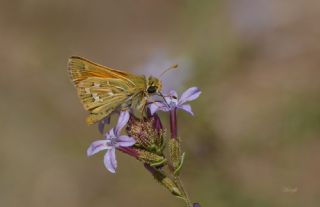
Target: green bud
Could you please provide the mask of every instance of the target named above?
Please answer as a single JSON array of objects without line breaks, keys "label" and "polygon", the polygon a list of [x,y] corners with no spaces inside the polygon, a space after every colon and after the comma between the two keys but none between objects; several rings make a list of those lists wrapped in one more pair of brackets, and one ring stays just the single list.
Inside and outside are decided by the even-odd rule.
[{"label": "green bud", "polygon": [[165,173],[160,170],[153,167],[149,165],[145,164],[146,169],[152,174],[154,178],[166,188],[174,195],[181,198],[182,197],[182,193],[180,191],[178,187],[169,177],[165,175]]},{"label": "green bud", "polygon": [[138,157],[137,158],[143,162],[148,164],[152,166],[160,166],[165,164],[166,163],[166,159],[162,156],[156,154],[142,149],[137,149],[138,153]]},{"label": "green bud", "polygon": [[176,170],[180,164],[181,160],[181,149],[180,144],[178,140],[179,139],[170,139],[168,143],[169,147],[169,153],[170,159],[172,163],[174,170]]},{"label": "green bud", "polygon": [[164,178],[163,178],[161,182],[173,195],[181,197],[182,195],[182,194],[179,189],[176,185],[170,178],[166,177]]}]

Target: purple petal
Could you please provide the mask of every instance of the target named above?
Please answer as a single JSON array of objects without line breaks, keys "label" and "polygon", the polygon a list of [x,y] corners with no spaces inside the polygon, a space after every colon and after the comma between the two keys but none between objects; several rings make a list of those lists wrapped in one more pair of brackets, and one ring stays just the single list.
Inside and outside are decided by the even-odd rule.
[{"label": "purple petal", "polygon": [[99,140],[95,141],[91,144],[87,150],[87,156],[91,156],[101,151],[110,148],[107,145],[107,140]]},{"label": "purple petal", "polygon": [[170,106],[169,108],[166,104],[166,109],[167,107],[170,111],[173,107],[174,108],[178,105],[178,101],[177,97],[173,96],[169,96],[165,97],[165,99],[166,103]]},{"label": "purple petal", "polygon": [[99,132],[102,134],[103,134],[105,125],[102,121],[100,123],[99,121],[98,128]]},{"label": "purple petal", "polygon": [[105,125],[110,124],[110,116],[108,116],[106,117],[99,122],[98,128],[100,133],[103,134],[105,126]]},{"label": "purple petal", "polygon": [[110,132],[105,133],[105,139],[108,140],[109,140],[116,137],[115,134],[115,130],[116,129],[112,128],[108,131]]},{"label": "purple petal", "polygon": [[188,89],[181,95],[181,97],[179,101],[179,105],[181,105],[185,103],[186,102],[194,100],[199,97],[200,93],[201,95],[201,90],[200,92],[199,88],[195,87],[192,87]]},{"label": "purple petal", "polygon": [[134,145],[136,142],[134,138],[128,136],[122,135],[123,136],[119,136],[117,139],[117,144],[119,144],[119,146],[124,147],[128,147]]},{"label": "purple petal", "polygon": [[169,93],[169,96],[176,98],[178,98],[178,95],[176,91],[175,90],[171,90]]},{"label": "purple petal", "polygon": [[114,133],[115,131],[115,136],[119,136],[120,132],[121,129],[126,125],[128,121],[130,116],[128,111],[127,110],[125,111],[121,111],[118,119],[118,122],[115,128]]},{"label": "purple petal", "polygon": [[193,207],[201,207],[199,203],[195,203],[194,202]]},{"label": "purple petal", "polygon": [[115,155],[115,148],[112,148],[108,150],[104,157],[104,162],[105,166],[111,173],[115,173],[115,171],[117,167],[117,163]]},{"label": "purple petal", "polygon": [[158,102],[155,102],[151,104],[150,103],[149,107],[151,115],[153,115],[157,110],[158,112],[159,106],[157,103]]},{"label": "purple petal", "polygon": [[194,115],[192,111],[192,109],[190,105],[189,104],[185,104],[181,106],[179,106],[177,107],[183,110],[192,115]]},{"label": "purple petal", "polygon": [[164,129],[163,128],[163,124],[162,126],[161,120],[157,114],[155,114],[153,115],[154,119],[154,126],[158,133],[160,133],[160,130]]},{"label": "purple petal", "polygon": [[165,111],[164,110],[168,111],[169,110],[166,104],[162,102],[155,102],[153,103],[149,106],[149,107],[151,115],[152,115],[159,110]]}]

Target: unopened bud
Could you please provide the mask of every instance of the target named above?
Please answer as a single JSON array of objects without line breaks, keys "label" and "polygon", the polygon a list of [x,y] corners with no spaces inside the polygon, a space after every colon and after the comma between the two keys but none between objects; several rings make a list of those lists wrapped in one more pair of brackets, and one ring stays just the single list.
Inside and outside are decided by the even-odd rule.
[{"label": "unopened bud", "polygon": [[169,143],[169,151],[170,159],[171,159],[174,170],[176,170],[180,164],[181,160],[181,149],[180,144],[178,140],[179,139],[170,139],[168,145]]},{"label": "unopened bud", "polygon": [[168,177],[162,172],[160,170],[156,169],[153,167],[149,165],[145,164],[145,168],[152,174],[155,179],[165,187],[174,195],[180,197],[182,196],[182,194],[176,184]]},{"label": "unopened bud", "polygon": [[136,158],[152,166],[161,166],[165,164],[166,163],[166,159],[162,156],[156,154],[145,150],[139,149],[138,148],[139,153],[138,158]]}]

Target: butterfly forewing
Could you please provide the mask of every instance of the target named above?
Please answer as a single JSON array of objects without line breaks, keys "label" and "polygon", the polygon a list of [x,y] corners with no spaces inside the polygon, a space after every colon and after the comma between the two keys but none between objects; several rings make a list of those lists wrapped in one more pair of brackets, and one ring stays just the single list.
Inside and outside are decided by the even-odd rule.
[{"label": "butterfly forewing", "polygon": [[103,66],[96,63],[90,61],[81,57],[74,56],[70,58],[68,63],[69,67],[69,72],[74,83],[77,84],[81,81],[84,80],[89,77],[113,78],[120,79],[127,82],[133,86],[135,86],[134,80],[133,82],[132,79],[139,78],[140,76],[128,73],[118,70]]},{"label": "butterfly forewing", "polygon": [[122,109],[129,106],[133,102],[141,102],[135,99],[142,98],[146,87],[146,81],[144,76],[140,76],[102,66],[80,57],[71,57],[69,60],[69,72],[72,80],[77,89],[81,102],[86,110],[90,111],[90,114],[87,118],[87,123],[92,124],[99,121],[118,108]]}]

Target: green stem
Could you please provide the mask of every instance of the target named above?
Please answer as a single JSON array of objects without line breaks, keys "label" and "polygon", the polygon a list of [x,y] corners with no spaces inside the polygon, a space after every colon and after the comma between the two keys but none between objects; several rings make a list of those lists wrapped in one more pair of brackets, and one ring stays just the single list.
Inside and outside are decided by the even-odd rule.
[{"label": "green stem", "polygon": [[192,207],[192,203],[186,191],[183,186],[182,182],[179,176],[178,176],[176,177],[175,178],[175,182],[177,186],[178,186],[181,191],[183,195],[183,199],[185,202],[187,206],[188,207]]}]

